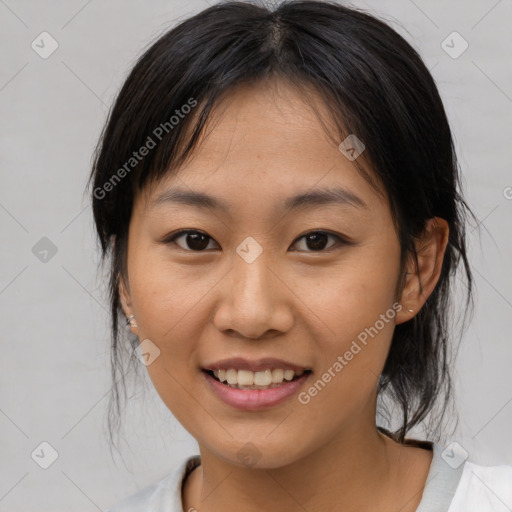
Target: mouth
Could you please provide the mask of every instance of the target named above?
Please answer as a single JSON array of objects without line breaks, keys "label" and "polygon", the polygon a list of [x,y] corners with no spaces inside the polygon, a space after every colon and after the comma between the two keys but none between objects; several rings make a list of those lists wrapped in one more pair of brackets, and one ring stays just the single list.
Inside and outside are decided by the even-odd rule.
[{"label": "mouth", "polygon": [[255,371],[240,369],[228,368],[226,369],[215,369],[217,370],[203,369],[202,371],[221,384],[233,389],[244,390],[263,390],[277,388],[300,379],[312,373],[312,369],[303,369],[297,370],[278,368],[266,369]]},{"label": "mouth", "polygon": [[214,396],[229,406],[244,411],[263,411],[280,405],[298,393],[308,380],[312,373],[312,369],[270,368],[255,371],[230,368],[218,368],[216,369],[202,369],[207,386]]},{"label": "mouth", "polygon": [[308,368],[285,360],[269,357],[252,360],[241,357],[233,357],[205,364],[200,370],[204,377],[207,388],[215,397],[231,407],[246,411],[262,411],[282,404],[300,391],[306,384],[313,372],[312,368]]}]

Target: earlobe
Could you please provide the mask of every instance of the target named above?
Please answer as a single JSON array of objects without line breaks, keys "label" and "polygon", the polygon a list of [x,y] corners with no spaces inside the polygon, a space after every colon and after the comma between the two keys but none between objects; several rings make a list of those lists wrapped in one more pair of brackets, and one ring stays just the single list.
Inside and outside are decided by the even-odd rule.
[{"label": "earlobe", "polygon": [[403,288],[400,300],[403,308],[397,317],[397,325],[412,318],[422,307],[435,288],[440,276],[445,253],[449,238],[449,226],[446,220],[435,216],[427,221],[424,232],[416,242],[417,262],[411,256],[407,272],[405,284]]}]

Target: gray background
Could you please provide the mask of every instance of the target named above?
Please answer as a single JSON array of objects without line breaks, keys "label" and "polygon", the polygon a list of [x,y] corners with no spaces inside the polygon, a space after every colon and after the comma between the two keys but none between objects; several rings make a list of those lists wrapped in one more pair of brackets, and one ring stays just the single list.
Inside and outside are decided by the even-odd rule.
[{"label": "gray background", "polygon": [[[125,416],[127,445],[112,460],[106,438],[105,415],[110,380],[108,362],[108,311],[104,281],[96,272],[98,257],[88,197],[83,195],[93,150],[113,98],[142,49],[166,28],[208,6],[204,1],[101,2],[0,0],[0,35],[3,58],[0,71],[1,167],[0,208],[1,237],[0,296],[2,355],[0,362],[0,511],[103,511],[121,499],[164,476],[181,456],[196,451],[195,442],[172,417],[146,380],[148,390],[133,397]],[[511,136],[512,101],[511,36],[512,3],[508,0],[454,1],[392,0],[353,2],[388,20],[420,53],[436,79],[453,128],[464,179],[464,191],[482,226],[481,240],[470,228],[470,257],[477,285],[475,318],[465,334],[456,367],[457,401],[461,418],[457,434],[444,444],[455,440],[468,451],[471,459],[482,464],[512,463],[511,423],[512,415],[511,342],[512,297],[510,220],[512,207]],[[58,452],[58,459],[47,469],[42,469],[30,455],[45,440]],[[451,58],[440,45],[455,30],[470,44],[459,58]],[[45,30],[58,42],[58,49],[44,60],[30,45]],[[47,236],[58,252],[41,253],[48,244]],[[455,52],[462,41],[448,39]],[[51,452],[39,449],[40,460]]]}]

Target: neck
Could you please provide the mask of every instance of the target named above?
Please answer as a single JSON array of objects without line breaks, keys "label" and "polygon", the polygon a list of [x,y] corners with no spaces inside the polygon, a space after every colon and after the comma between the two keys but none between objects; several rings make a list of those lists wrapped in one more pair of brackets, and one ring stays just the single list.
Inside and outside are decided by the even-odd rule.
[{"label": "neck", "polygon": [[[374,426],[365,430],[356,425],[351,429],[343,432],[314,452],[290,464],[278,468],[264,469],[240,467],[220,459],[202,446],[200,450],[202,465],[192,472],[183,489],[184,510],[195,509],[201,512],[219,511],[228,512],[243,510],[249,512],[264,510],[269,511],[306,510],[310,512],[331,511],[358,512],[375,509],[375,503],[379,503],[379,509],[383,511],[399,509],[403,512],[415,511],[419,502],[431,459],[422,449],[401,446],[382,434]],[[423,465],[419,471],[408,471],[408,467],[418,461],[417,449],[422,452]]]}]

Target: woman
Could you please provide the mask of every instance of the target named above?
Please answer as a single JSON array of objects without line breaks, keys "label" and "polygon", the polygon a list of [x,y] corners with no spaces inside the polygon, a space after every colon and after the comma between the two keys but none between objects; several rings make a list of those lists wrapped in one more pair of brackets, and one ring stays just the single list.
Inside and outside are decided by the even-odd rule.
[{"label": "woman", "polygon": [[[512,466],[484,468],[465,460],[468,454],[457,443],[444,449],[434,441],[405,438],[410,429],[428,420],[439,429],[450,394],[449,372],[451,283],[458,267],[463,267],[470,305],[472,277],[466,253],[464,220],[469,210],[461,196],[457,163],[447,118],[434,81],[415,50],[389,26],[369,15],[331,2],[291,1],[271,9],[247,3],[230,2],[210,7],[164,34],[139,60],[120,91],[99,143],[91,177],[94,216],[104,258],[110,255],[113,382],[123,378],[122,358],[125,346],[117,328],[124,320],[132,331],[131,363],[143,362],[162,401],[198,442],[200,455],[183,460],[165,479],[125,500],[111,511],[133,511],[330,510],[383,512],[503,510],[512,505]],[[376,415],[389,412],[388,428],[376,425]]]}]

